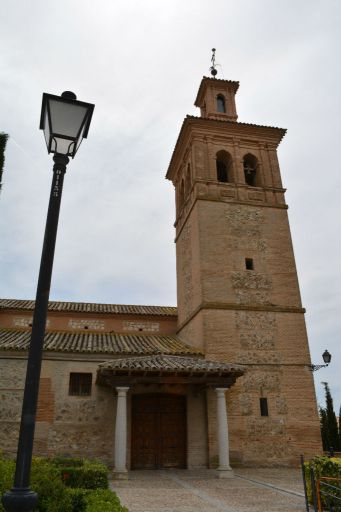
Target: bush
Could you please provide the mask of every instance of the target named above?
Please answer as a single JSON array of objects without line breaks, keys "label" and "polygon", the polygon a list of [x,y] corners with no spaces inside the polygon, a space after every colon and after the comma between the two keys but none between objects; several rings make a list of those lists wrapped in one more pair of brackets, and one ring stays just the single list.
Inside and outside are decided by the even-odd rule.
[{"label": "bush", "polygon": [[[304,464],[306,478],[308,499],[311,504],[313,502],[311,485],[310,474],[310,468],[313,468],[316,481],[319,477],[333,477],[341,479],[341,459],[333,458],[329,458],[325,456],[316,457],[312,460]],[[339,488],[339,491],[332,491],[331,494],[336,496],[341,497],[341,482],[331,481],[330,483],[334,486]],[[328,498],[321,494],[321,501],[323,506],[329,508]]]},{"label": "bush", "polygon": [[[1,496],[5,492],[11,489],[13,485],[14,472],[15,468],[15,463],[11,460],[7,460],[0,458],[0,492]],[[5,512],[3,507],[0,498],[0,512]]]},{"label": "bush", "polygon": [[86,504],[85,497],[87,493],[92,492],[83,489],[71,488],[66,488],[67,493],[71,499],[72,505],[72,512],[86,512]]},{"label": "bush", "polygon": [[[31,489],[38,493],[38,506],[37,511],[42,512],[72,512],[72,501],[65,487],[61,481],[59,471],[45,459],[39,458],[33,458],[31,472]],[[15,462],[11,460],[0,459],[0,491],[1,495],[6,491],[12,488],[13,484],[15,466]],[[5,510],[0,502],[0,512]]]},{"label": "bush", "polygon": [[60,478],[60,473],[57,468],[50,463],[47,459],[39,458],[34,458],[32,463],[31,476],[31,489],[38,493],[38,512],[72,512],[72,500]]},{"label": "bush", "polygon": [[[59,458],[52,461],[45,458],[35,457],[32,462],[31,475],[31,489],[38,493],[38,505],[37,512],[128,512],[126,508],[121,506],[119,499],[116,494],[108,489],[108,471],[105,465],[96,461],[77,459],[67,459]],[[1,495],[12,487],[15,467],[15,461],[0,458],[0,491]],[[0,512],[5,511],[0,501]]]},{"label": "bush", "polygon": [[70,461],[65,465],[54,462],[60,473],[63,482],[67,487],[89,489],[108,489],[108,468],[101,462],[84,459],[81,466],[78,462],[76,465],[70,465]]},{"label": "bush", "polygon": [[116,494],[108,489],[104,490],[99,490],[91,491],[86,495],[85,499],[87,507],[85,512],[128,512],[128,509],[120,504],[120,501]]},{"label": "bush", "polygon": [[54,464],[58,466],[70,466],[74,467],[83,466],[84,462],[84,459],[80,458],[74,458],[68,457],[56,456],[51,460],[53,464]]}]

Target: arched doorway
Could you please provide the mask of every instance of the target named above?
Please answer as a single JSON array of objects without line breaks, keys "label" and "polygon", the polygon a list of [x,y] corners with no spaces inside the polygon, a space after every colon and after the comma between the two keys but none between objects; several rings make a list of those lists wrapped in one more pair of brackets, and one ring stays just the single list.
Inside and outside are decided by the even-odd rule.
[{"label": "arched doorway", "polygon": [[186,468],[186,396],[158,393],[154,394],[140,394],[132,396],[132,431],[131,454],[131,465],[132,469]]}]

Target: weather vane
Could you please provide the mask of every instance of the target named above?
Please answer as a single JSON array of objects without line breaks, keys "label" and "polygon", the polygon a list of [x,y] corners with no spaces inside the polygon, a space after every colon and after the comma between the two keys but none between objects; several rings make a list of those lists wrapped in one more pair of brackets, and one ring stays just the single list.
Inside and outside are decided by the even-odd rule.
[{"label": "weather vane", "polygon": [[215,77],[217,74],[217,72],[215,60],[215,55],[216,49],[214,48],[212,48],[212,55],[211,59],[212,65],[210,68],[211,75],[215,78]]}]

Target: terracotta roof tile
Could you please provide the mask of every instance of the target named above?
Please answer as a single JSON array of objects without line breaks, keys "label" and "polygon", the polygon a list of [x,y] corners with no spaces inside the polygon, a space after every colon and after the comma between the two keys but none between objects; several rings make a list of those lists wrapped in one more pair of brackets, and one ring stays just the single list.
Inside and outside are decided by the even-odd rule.
[{"label": "terracotta roof tile", "polygon": [[[175,336],[157,335],[126,335],[111,333],[78,333],[56,332],[47,332],[45,336],[44,351],[75,353],[126,355],[169,354],[201,354],[200,351],[183,343],[180,339]],[[30,331],[18,331],[3,329],[0,332],[0,350],[9,351],[23,351],[28,349],[31,334]]]},{"label": "terracotta roof tile", "polygon": [[[110,314],[126,314],[147,315],[170,316],[177,316],[177,308],[175,307],[160,306],[128,305],[107,304],[72,302],[68,302],[50,301],[48,311],[73,312],[99,313]],[[34,309],[35,301],[31,300],[0,299],[0,309],[4,309],[27,310],[31,311]]]},{"label": "terracotta roof tile", "polygon": [[201,357],[186,357],[174,355],[154,355],[146,357],[130,357],[117,359],[99,364],[99,372],[104,371],[131,370],[151,372],[160,371],[198,372],[213,373],[228,373],[233,372],[242,375],[245,370],[243,366],[226,363],[207,360]]}]

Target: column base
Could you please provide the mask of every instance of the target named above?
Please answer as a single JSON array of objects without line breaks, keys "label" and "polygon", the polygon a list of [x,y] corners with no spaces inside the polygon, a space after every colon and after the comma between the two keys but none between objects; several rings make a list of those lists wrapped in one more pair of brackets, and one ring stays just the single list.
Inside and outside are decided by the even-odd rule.
[{"label": "column base", "polygon": [[112,474],[112,478],[115,480],[128,480],[129,477],[128,472],[127,470],[117,470],[115,469]]},{"label": "column base", "polygon": [[217,470],[217,475],[219,479],[232,478],[234,477],[234,473],[231,467],[219,467]]}]

